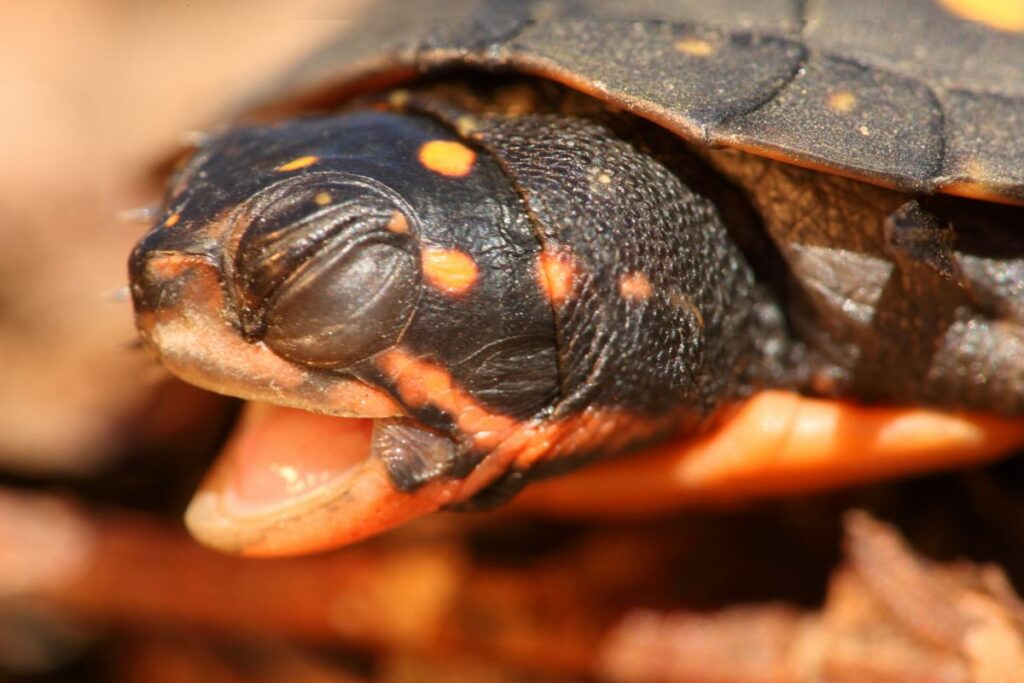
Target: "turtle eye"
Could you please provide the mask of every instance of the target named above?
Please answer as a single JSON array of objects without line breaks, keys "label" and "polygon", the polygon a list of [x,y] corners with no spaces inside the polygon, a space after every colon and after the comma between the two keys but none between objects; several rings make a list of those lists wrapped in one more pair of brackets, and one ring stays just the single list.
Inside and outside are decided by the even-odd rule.
[{"label": "turtle eye", "polygon": [[238,218],[244,230],[234,251],[232,286],[244,335],[262,341],[281,356],[300,363],[326,367],[345,367],[367,358],[397,342],[414,310],[419,295],[420,267],[416,245],[405,210],[381,188],[343,175],[313,174],[282,181],[249,199]]}]

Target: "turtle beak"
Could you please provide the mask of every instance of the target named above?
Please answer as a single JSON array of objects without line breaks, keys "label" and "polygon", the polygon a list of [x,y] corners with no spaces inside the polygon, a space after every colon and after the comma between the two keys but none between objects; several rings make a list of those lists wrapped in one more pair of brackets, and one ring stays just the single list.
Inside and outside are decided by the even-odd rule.
[{"label": "turtle beak", "polygon": [[[429,477],[407,491],[399,490],[390,458],[429,460],[455,448],[447,438],[424,429],[415,444],[405,439],[397,452],[387,446],[394,441],[393,419],[346,418],[320,415],[292,408],[249,402],[232,437],[194,497],[186,513],[186,526],[199,541],[220,550],[254,556],[279,556],[320,551],[351,543],[438,509],[461,496],[463,483],[457,479]],[[403,435],[414,428],[401,419]]]}]

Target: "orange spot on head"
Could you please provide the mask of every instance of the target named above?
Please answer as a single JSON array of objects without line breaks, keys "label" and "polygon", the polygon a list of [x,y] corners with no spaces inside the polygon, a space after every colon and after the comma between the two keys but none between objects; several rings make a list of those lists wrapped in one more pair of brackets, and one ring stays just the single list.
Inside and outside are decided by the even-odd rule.
[{"label": "orange spot on head", "polygon": [[547,297],[555,307],[560,307],[572,292],[577,274],[577,268],[568,250],[552,251],[546,250],[541,252],[538,260],[537,273],[539,284]]},{"label": "orange spot on head", "polygon": [[180,214],[176,212],[172,214],[164,221],[163,226],[166,228],[170,228],[175,226],[180,220]]},{"label": "orange spot on head", "polygon": [[408,233],[409,229],[408,221],[406,217],[402,212],[395,210],[391,216],[386,227],[390,231],[397,234],[404,234]]},{"label": "orange spot on head", "polygon": [[715,51],[715,46],[710,42],[704,39],[696,38],[683,38],[674,44],[675,49],[685,54],[702,57],[712,55]]},{"label": "orange spot on head", "polygon": [[426,143],[420,148],[418,157],[423,166],[432,171],[447,177],[465,177],[471,172],[476,160],[476,153],[465,145],[457,141],[435,140]]},{"label": "orange spot on head", "polygon": [[477,266],[471,256],[459,250],[427,247],[422,250],[421,256],[423,272],[428,283],[435,288],[448,294],[462,294],[468,291],[475,283],[479,274]]},{"label": "orange spot on head", "polygon": [[651,296],[653,290],[651,283],[643,273],[639,272],[632,272],[621,277],[619,281],[619,291],[622,296],[628,299],[639,301],[645,300]]},{"label": "orange spot on head", "polygon": [[952,14],[962,19],[977,22],[998,30],[1013,32],[1024,32],[1024,0],[938,0],[939,4]]},{"label": "orange spot on head", "polygon": [[857,96],[848,91],[839,91],[831,94],[827,100],[827,106],[835,112],[843,113],[847,113],[853,110],[857,104]]},{"label": "orange spot on head", "polygon": [[319,206],[325,206],[331,203],[332,199],[331,195],[326,191],[322,191],[317,193],[314,197],[314,202]]},{"label": "orange spot on head", "polygon": [[319,157],[312,155],[308,155],[306,156],[298,157],[279,166],[274,170],[281,172],[288,172],[302,169],[313,165],[319,161]]}]

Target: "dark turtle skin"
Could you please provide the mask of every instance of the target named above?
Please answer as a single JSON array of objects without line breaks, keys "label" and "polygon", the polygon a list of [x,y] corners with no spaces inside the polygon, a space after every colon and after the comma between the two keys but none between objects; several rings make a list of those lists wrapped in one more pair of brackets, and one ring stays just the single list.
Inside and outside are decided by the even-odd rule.
[{"label": "dark turtle skin", "polygon": [[516,490],[530,475],[562,469],[592,455],[618,452],[672,431],[700,429],[738,399],[764,388],[788,388],[814,395],[1018,416],[1024,413],[1024,232],[1024,86],[1024,34],[997,31],[954,16],[935,3],[634,2],[466,2],[386,8],[286,78],[274,101],[250,108],[249,122],[211,136],[174,174],[160,220],[131,256],[132,291],[142,337],[177,374],[217,390],[328,414],[376,417],[372,450],[396,490],[410,494],[447,481],[473,482],[444,500],[451,504]]}]

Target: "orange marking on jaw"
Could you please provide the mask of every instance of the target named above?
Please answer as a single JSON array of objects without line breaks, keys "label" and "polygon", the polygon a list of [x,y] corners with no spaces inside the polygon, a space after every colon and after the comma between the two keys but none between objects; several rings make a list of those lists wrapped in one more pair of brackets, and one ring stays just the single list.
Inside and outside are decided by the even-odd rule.
[{"label": "orange marking on jaw", "polygon": [[168,217],[164,222],[163,226],[166,228],[170,228],[175,226],[179,222],[181,217],[179,213],[175,212]]},{"label": "orange marking on jaw", "polygon": [[319,161],[319,157],[312,155],[307,155],[296,158],[277,167],[275,170],[279,172],[288,172],[298,170],[312,166]]},{"label": "orange marking on jaw", "polygon": [[567,250],[553,251],[545,250],[540,253],[537,266],[537,275],[539,283],[546,296],[556,308],[561,306],[571,293],[577,276],[576,264]]},{"label": "orange marking on jaw", "polygon": [[389,231],[398,234],[404,234],[408,233],[409,229],[408,221],[405,215],[401,212],[396,210],[392,214],[386,226]]},{"label": "orange marking on jaw", "polygon": [[473,259],[467,254],[459,250],[427,247],[422,250],[421,257],[424,275],[429,283],[437,289],[449,294],[462,294],[468,291],[475,283],[479,274],[477,266]]},{"label": "orange marking on jaw", "polygon": [[494,412],[483,406],[469,393],[457,385],[448,371],[433,362],[419,359],[399,349],[392,349],[380,355],[377,360],[378,367],[393,381],[403,402],[415,409],[431,405],[451,415],[461,432],[470,437],[478,448],[494,451],[488,456],[492,466],[500,462],[506,466],[513,461],[525,468],[545,459],[600,450],[616,451],[639,439],[652,436],[667,426],[667,419],[646,419],[624,410],[590,408],[581,413],[559,421],[522,421]]},{"label": "orange marking on jaw", "polygon": [[959,18],[980,23],[992,28],[1005,31],[1016,32],[1024,31],[1024,1],[1020,0],[938,0],[939,4],[951,13]]},{"label": "orange marking on jaw", "polygon": [[457,141],[435,140],[426,143],[420,148],[418,157],[423,166],[432,171],[447,177],[466,177],[472,170],[476,160],[476,153],[465,145]]},{"label": "orange marking on jaw", "polygon": [[633,272],[622,276],[619,281],[619,291],[621,296],[636,301],[642,301],[648,299],[653,291],[651,283],[643,273],[639,272]]},{"label": "orange marking on jaw", "polygon": [[489,449],[494,448],[504,434],[511,430],[518,422],[513,418],[495,413],[482,406],[467,392],[457,385],[448,371],[441,366],[429,361],[419,359],[399,349],[392,349],[381,354],[377,360],[378,367],[395,382],[399,396],[409,406],[417,409],[431,404],[451,415],[462,432],[472,437],[478,447]]}]

